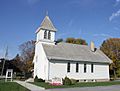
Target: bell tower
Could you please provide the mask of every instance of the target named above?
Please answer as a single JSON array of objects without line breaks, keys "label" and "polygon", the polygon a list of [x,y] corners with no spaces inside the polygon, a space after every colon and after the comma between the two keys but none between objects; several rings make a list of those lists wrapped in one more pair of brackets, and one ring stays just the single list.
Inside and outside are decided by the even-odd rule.
[{"label": "bell tower", "polygon": [[47,44],[55,44],[54,40],[55,42],[55,34],[57,30],[56,29],[53,24],[48,15],[46,15],[42,22],[40,26],[37,30],[36,32],[37,36],[37,37],[36,41],[39,42]]},{"label": "bell tower", "polygon": [[48,69],[47,67],[48,63],[47,63],[48,61],[46,57],[45,50],[44,52],[43,44],[51,45],[55,45],[55,34],[57,30],[56,29],[53,24],[48,15],[46,15],[41,24],[40,27],[39,26],[36,32],[37,35],[35,47],[35,53],[33,61],[34,63],[34,79],[37,75],[38,78],[47,79],[49,79],[47,74],[48,74]]}]

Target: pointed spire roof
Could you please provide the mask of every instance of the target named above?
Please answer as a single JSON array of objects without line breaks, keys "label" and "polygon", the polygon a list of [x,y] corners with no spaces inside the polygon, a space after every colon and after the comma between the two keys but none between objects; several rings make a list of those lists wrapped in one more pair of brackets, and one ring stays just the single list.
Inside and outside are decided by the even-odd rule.
[{"label": "pointed spire roof", "polygon": [[[46,15],[39,28],[40,29],[47,29],[53,31],[57,31],[53,24],[48,15]],[[39,31],[38,29],[37,33]]]}]

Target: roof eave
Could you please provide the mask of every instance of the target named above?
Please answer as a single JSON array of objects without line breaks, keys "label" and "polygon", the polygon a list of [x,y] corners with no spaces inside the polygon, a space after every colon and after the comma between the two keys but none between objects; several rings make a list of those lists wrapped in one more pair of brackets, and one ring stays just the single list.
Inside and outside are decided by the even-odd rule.
[{"label": "roof eave", "polygon": [[49,30],[55,32],[58,30],[56,29],[50,29],[39,27],[36,31],[35,33],[37,34],[40,30],[40,29]]},{"label": "roof eave", "polygon": [[79,62],[77,61],[82,62],[83,62],[86,63],[84,62],[89,63],[102,63],[107,64],[111,64],[111,62],[99,62],[91,61],[85,60],[87,61],[77,60],[67,59],[57,58],[47,57],[48,59],[52,61],[53,60],[55,60],[60,61],[60,60],[64,61],[68,61]]}]

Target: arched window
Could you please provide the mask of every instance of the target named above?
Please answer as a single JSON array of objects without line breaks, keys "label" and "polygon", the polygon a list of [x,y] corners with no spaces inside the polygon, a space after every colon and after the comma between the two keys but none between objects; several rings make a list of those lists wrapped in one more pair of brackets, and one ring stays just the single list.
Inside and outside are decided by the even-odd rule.
[{"label": "arched window", "polygon": [[49,30],[48,35],[48,39],[51,39],[51,32]]},{"label": "arched window", "polygon": [[47,39],[47,31],[45,29],[44,34],[44,39]]}]

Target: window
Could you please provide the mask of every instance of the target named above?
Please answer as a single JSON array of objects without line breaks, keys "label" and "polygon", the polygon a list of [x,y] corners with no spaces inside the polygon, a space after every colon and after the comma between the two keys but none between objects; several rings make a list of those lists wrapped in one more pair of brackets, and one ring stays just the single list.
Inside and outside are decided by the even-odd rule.
[{"label": "window", "polygon": [[48,35],[48,39],[51,39],[51,32],[49,30]]},{"label": "window", "polygon": [[67,66],[67,72],[70,72],[70,63],[68,63]]},{"label": "window", "polygon": [[76,63],[76,72],[79,72],[79,65],[80,64]]},{"label": "window", "polygon": [[91,73],[95,72],[94,71],[94,66],[95,65],[91,64]]},{"label": "window", "polygon": [[11,77],[11,72],[8,72],[8,77]]},{"label": "window", "polygon": [[87,67],[85,63],[84,65],[84,73],[86,73],[86,72]]},{"label": "window", "polygon": [[44,39],[47,39],[47,31],[45,29],[44,34]]}]

